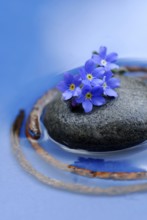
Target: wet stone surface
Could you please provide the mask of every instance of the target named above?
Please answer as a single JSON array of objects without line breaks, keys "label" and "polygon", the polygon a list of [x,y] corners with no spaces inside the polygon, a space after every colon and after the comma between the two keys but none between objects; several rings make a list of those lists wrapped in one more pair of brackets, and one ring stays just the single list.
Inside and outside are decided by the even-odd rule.
[{"label": "wet stone surface", "polygon": [[61,101],[61,95],[59,92],[53,101],[46,106],[45,112],[43,117],[43,121],[49,135],[55,140],[60,143],[65,145],[69,148],[74,149],[81,149],[95,152],[106,151],[118,150],[128,148],[147,140],[147,85],[142,82],[141,81],[123,76],[118,76],[121,80],[121,87],[117,89],[118,94],[118,98],[112,99],[105,105],[101,107],[94,107],[92,113],[86,114],[80,109],[73,111],[69,107],[69,103]]}]

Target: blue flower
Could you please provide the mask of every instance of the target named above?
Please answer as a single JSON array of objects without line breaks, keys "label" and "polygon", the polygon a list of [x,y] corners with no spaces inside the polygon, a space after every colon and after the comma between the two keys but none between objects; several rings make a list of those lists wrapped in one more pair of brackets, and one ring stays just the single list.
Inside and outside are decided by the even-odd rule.
[{"label": "blue flower", "polygon": [[82,82],[84,85],[88,85],[91,86],[89,85],[95,86],[99,84],[99,80],[98,77],[100,77],[102,75],[99,69],[100,68],[96,68],[96,65],[92,59],[91,59],[86,62],[84,67],[80,69],[80,73],[82,81]]},{"label": "blue flower", "polygon": [[103,91],[102,87],[97,87],[99,86],[93,87],[86,85],[82,88],[82,90],[81,94],[77,99],[76,97],[76,102],[78,103],[82,103],[82,106],[85,112],[87,113],[91,111],[92,111],[93,107],[93,105],[98,106],[104,105],[105,103],[105,99],[106,98],[102,97]]},{"label": "blue flower", "polygon": [[72,98],[72,97],[79,96],[81,92],[80,85],[81,85],[81,81],[79,75],[75,75],[75,76],[68,73],[65,73],[64,76],[64,81],[62,81],[57,85],[57,89],[61,91],[62,92],[62,96],[64,100],[68,100]]},{"label": "blue flower", "polygon": [[112,74],[111,72],[107,72],[105,76],[103,77],[103,81],[102,79],[100,86],[101,85],[103,89],[103,94],[106,96],[115,97],[119,96],[118,95],[114,89],[119,87],[120,85],[120,80],[116,78],[113,77],[112,79]]},{"label": "blue flower", "polygon": [[76,75],[74,75],[67,73],[64,74],[64,80],[59,83],[57,87],[62,93],[62,96],[63,100],[69,100],[70,98],[71,102],[70,103],[72,107],[76,108],[77,104],[82,104],[82,106],[85,112],[89,112],[93,110],[93,106],[99,106],[104,105],[106,102],[105,96],[114,97],[118,97],[117,93],[114,89],[120,86],[120,80],[116,78],[113,77],[113,70],[119,66],[117,65],[116,64],[117,58],[117,54],[115,53],[111,53],[107,55],[107,48],[105,47],[100,47],[98,54],[93,54],[92,58],[88,60],[85,64],[83,68],[80,69],[80,74]]},{"label": "blue flower", "polygon": [[107,48],[105,47],[100,47],[98,54],[94,54],[92,55],[92,59],[98,66],[103,67],[104,71],[107,71],[118,68],[118,67],[119,66],[114,63],[116,62],[118,57],[117,53],[114,53],[114,52],[107,55]]}]

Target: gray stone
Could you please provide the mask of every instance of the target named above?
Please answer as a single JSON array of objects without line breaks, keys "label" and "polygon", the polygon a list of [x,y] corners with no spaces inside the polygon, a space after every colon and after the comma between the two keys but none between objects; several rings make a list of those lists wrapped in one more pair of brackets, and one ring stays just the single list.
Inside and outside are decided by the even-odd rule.
[{"label": "gray stone", "polygon": [[118,76],[121,80],[121,87],[117,89],[118,94],[118,98],[112,99],[105,105],[101,107],[94,107],[93,111],[89,114],[85,114],[82,109],[77,109],[76,111],[72,111],[69,106],[69,103],[62,101],[60,93],[56,96],[54,100],[46,106],[45,112],[43,118],[44,124],[50,136],[55,140],[60,143],[65,145],[69,148],[74,149],[82,149],[95,152],[102,151],[109,151],[122,149],[130,147],[140,143],[147,140],[147,86],[141,81],[123,76]]}]

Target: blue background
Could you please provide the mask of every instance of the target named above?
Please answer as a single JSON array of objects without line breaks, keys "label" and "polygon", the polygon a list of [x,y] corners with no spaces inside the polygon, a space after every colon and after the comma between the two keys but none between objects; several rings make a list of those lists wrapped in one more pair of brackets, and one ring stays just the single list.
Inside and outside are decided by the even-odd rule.
[{"label": "blue background", "polygon": [[74,194],[49,188],[36,181],[27,174],[21,169],[13,156],[11,151],[9,133],[11,124],[17,112],[20,107],[25,107],[25,98],[18,103],[18,97],[20,93],[29,90],[26,86],[34,80],[41,78],[46,77],[50,74],[56,74],[73,68],[81,65],[89,58],[91,51],[97,49],[101,45],[107,45],[110,51],[117,51],[121,57],[146,58],[147,45],[146,41],[147,37],[147,1],[125,0],[121,1],[113,0],[109,1],[103,0],[79,0],[54,0],[49,1],[41,0],[0,0],[0,27],[1,25],[0,43],[0,145],[0,219],[8,220],[13,219],[30,220],[34,218],[35,220],[44,219],[62,219],[66,220],[79,219],[131,219],[146,219],[147,210],[146,208],[147,194],[137,194],[115,197],[97,197]]}]

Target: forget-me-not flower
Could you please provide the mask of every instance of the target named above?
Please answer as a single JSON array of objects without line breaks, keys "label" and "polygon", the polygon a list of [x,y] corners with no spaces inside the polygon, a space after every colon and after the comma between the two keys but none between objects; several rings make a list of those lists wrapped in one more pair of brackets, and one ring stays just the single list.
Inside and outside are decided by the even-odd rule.
[{"label": "forget-me-not flower", "polygon": [[116,65],[117,57],[118,59],[118,54],[113,52],[114,53],[111,53],[107,55],[107,48],[102,46],[101,46],[99,50],[98,54],[94,54],[92,55],[92,59],[99,67],[103,67],[104,71],[107,71],[118,68],[118,65]]},{"label": "forget-me-not flower", "polygon": [[114,78],[110,77],[112,76],[112,73],[111,72],[107,72],[107,73],[103,78],[100,84],[101,85],[103,89],[103,93],[105,96],[116,97],[119,95],[117,93],[114,89],[119,87],[120,85],[120,80],[116,78],[112,77]]},{"label": "forget-me-not flower", "polygon": [[81,94],[77,99],[76,97],[76,102],[78,103],[82,103],[82,106],[85,112],[87,113],[91,111],[92,111],[93,107],[93,105],[98,106],[104,105],[106,101],[105,102],[105,98],[101,95],[103,94],[103,90],[102,87],[93,87],[86,85],[82,88],[82,90]]},{"label": "forget-me-not flower", "polygon": [[80,86],[81,82],[79,75],[75,75],[75,76],[71,74],[67,73],[65,73],[64,76],[64,80],[60,82],[57,86],[58,87],[56,88],[62,92],[62,96],[64,100],[68,100],[72,98],[72,97],[79,96],[81,92]]},{"label": "forget-me-not flower", "polygon": [[99,76],[101,76],[102,75],[100,71],[99,72],[99,68],[96,68],[96,65],[92,59],[91,59],[86,62],[84,67],[80,69],[80,74],[82,82],[84,85],[95,86],[99,84]]}]

